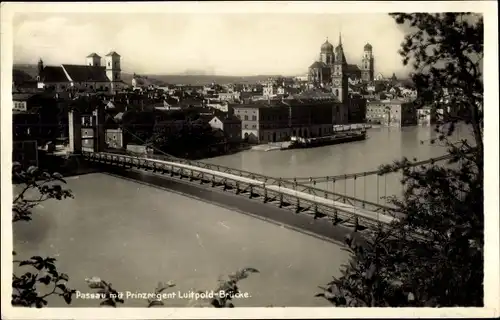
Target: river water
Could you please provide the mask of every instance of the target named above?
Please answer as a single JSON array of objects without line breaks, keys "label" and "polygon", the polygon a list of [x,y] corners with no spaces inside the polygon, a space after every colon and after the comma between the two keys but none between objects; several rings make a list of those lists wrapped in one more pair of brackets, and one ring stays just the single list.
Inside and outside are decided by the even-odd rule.
[{"label": "river water", "polygon": [[[33,220],[29,222],[18,222],[13,225],[14,247],[19,259],[26,259],[34,255],[56,257],[59,272],[67,273],[70,278],[69,286],[83,293],[92,292],[83,280],[97,276],[111,283],[118,292],[152,293],[159,281],[173,281],[177,286],[167,292],[179,292],[183,294],[199,290],[216,290],[218,276],[226,276],[244,267],[255,267],[261,272],[241,281],[240,289],[251,297],[235,301],[236,306],[249,307],[281,306],[294,307],[330,306],[327,301],[313,296],[318,292],[318,285],[324,285],[334,276],[340,276],[340,265],[347,262],[348,254],[338,245],[249,216],[229,209],[133,181],[99,173],[68,178],[68,185],[76,198],[59,201],[48,200],[34,210]],[[192,300],[173,297],[164,303],[169,307],[185,307],[194,305]],[[98,307],[99,300],[74,299],[73,307]],[[147,301],[139,298],[130,298],[125,301],[124,307],[147,307]],[[49,307],[63,307],[67,306],[61,298],[49,298]],[[19,275],[31,269],[23,267],[15,273]],[[36,195],[27,195],[33,200]],[[20,191],[15,188],[14,194]]]},{"label": "river water", "polygon": [[[411,160],[416,157],[419,161],[446,155],[446,148],[441,144],[430,144],[430,140],[438,137],[432,126],[413,126],[400,128],[395,127],[373,128],[368,130],[368,138],[364,141],[307,149],[301,149],[267,152],[250,150],[231,155],[212,158],[203,161],[207,162],[275,177],[289,178],[298,177],[318,177],[331,176],[376,170],[380,165],[388,164],[406,157]],[[324,182],[318,182],[315,187],[351,196],[376,203],[385,204],[384,196],[402,195],[401,175],[396,173],[380,177],[376,175],[328,183]],[[472,138],[470,128],[462,124],[449,139],[455,141]]]}]

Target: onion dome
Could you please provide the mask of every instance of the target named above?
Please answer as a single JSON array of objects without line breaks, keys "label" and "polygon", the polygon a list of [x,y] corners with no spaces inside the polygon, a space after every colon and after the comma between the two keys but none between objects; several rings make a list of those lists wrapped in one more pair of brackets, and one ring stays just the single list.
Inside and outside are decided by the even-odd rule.
[{"label": "onion dome", "polygon": [[321,48],[321,52],[333,52],[334,47],[333,46],[327,39],[325,42],[325,43],[322,44]]}]

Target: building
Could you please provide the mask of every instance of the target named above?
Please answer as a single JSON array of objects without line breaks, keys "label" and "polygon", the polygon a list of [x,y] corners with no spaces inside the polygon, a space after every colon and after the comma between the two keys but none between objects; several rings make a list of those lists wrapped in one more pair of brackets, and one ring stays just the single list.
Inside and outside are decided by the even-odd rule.
[{"label": "building", "polygon": [[71,89],[78,91],[81,90],[91,90],[113,92],[120,90],[126,86],[121,79],[121,56],[113,51],[105,55],[104,66],[101,63],[101,57],[95,53],[93,53],[86,57],[86,65],[80,65],[63,64],[59,66],[44,66],[42,59],[38,63],[38,73],[37,80],[39,89],[51,89],[57,91],[65,91]]},{"label": "building", "polygon": [[291,132],[291,136],[304,137],[304,138],[313,137],[319,137],[329,135],[332,133],[334,120],[339,117],[337,113],[340,105],[337,100],[332,100],[300,99],[294,98],[284,100],[283,103],[289,107],[289,127]]},{"label": "building", "polygon": [[[70,142],[70,152],[74,152],[78,153],[79,151],[96,152],[102,152],[106,147],[106,132],[104,122],[105,116],[103,108],[99,108],[91,114],[80,114],[77,112],[70,112],[69,119],[70,134],[69,138]],[[122,145],[123,143],[123,136],[122,139]]]},{"label": "building", "polygon": [[12,121],[13,127],[13,135],[14,139],[32,139],[37,140],[39,145],[43,145],[47,142],[59,136],[61,120],[58,114],[61,107],[56,94],[44,93],[12,93],[12,103],[13,117]]},{"label": "building", "polygon": [[217,115],[212,118],[209,122],[210,126],[215,129],[219,129],[223,131],[227,138],[228,142],[233,143],[242,142],[242,121],[237,117],[233,115],[225,114],[221,115]]},{"label": "building", "polygon": [[36,141],[41,138],[41,129],[42,127],[39,113],[35,111],[24,111],[14,110],[12,113],[12,137],[13,141],[19,141],[32,140]]},{"label": "building", "polygon": [[229,112],[229,103],[226,101],[217,100],[213,99],[206,99],[205,101],[205,105],[206,107],[216,109],[223,112]]},{"label": "building", "polygon": [[315,91],[309,91],[299,94],[290,96],[283,99],[273,99],[265,100],[248,104],[233,105],[234,114],[242,121],[242,136],[244,140],[257,143],[263,143],[285,141],[292,136],[305,137],[317,137],[329,135],[333,132],[333,124],[342,124],[347,123],[347,109],[332,93],[328,93]]},{"label": "building", "polygon": [[240,93],[236,91],[231,91],[227,92],[218,92],[216,95],[218,99],[218,100],[228,102],[234,102],[235,100],[239,100],[240,96]]},{"label": "building", "polygon": [[124,136],[121,128],[118,128],[114,129],[106,129],[105,134],[106,146],[109,148],[117,149],[121,149],[127,144],[124,144],[123,137]]},{"label": "building", "polygon": [[95,124],[95,118],[91,115],[83,115],[81,119],[81,147],[82,151],[90,152],[94,152],[95,139],[96,135]]},{"label": "building", "polygon": [[167,111],[180,110],[182,109],[182,106],[179,104],[170,104],[165,100],[162,101],[151,105],[155,110]]},{"label": "building", "polygon": [[353,94],[349,97],[346,108],[348,112],[348,123],[364,123],[366,120],[367,100],[361,95],[357,94]]},{"label": "building", "polygon": [[[354,64],[348,64],[343,49],[341,36],[339,36],[339,43],[336,48],[327,40],[321,47],[318,61],[315,61],[309,68],[309,83],[314,86],[319,87],[323,87],[331,85],[334,91],[338,89],[341,94],[343,90],[347,91],[347,84],[345,84],[348,78],[355,79],[361,79],[365,81],[373,81],[374,67],[374,57],[372,51],[372,47],[369,43],[364,46],[363,57],[361,63],[361,68]],[[339,98],[342,102],[344,97],[340,96]]]},{"label": "building", "polygon": [[274,97],[278,95],[285,95],[284,80],[282,85],[281,86],[278,82],[277,84],[273,79],[269,79],[267,83],[263,88],[263,92],[262,96],[266,98]]},{"label": "building", "polygon": [[283,104],[275,102],[266,103],[241,104],[232,106],[235,116],[241,120],[242,132],[242,136],[243,140],[253,143],[262,143],[282,141],[283,140],[290,136],[289,119],[289,107]]},{"label": "building", "polygon": [[33,109],[33,108],[40,107],[40,98],[39,100],[40,95],[39,94],[29,93],[14,93],[12,94],[13,98],[13,106],[12,110],[17,111],[26,112]]},{"label": "building", "polygon": [[382,73],[378,73],[374,78],[375,81],[383,81],[385,79]]},{"label": "building", "polygon": [[411,102],[400,100],[376,100],[374,101],[368,101],[367,106],[366,119],[368,123],[377,123],[386,126],[395,126],[400,127],[414,125],[418,124],[417,111],[413,103]]}]

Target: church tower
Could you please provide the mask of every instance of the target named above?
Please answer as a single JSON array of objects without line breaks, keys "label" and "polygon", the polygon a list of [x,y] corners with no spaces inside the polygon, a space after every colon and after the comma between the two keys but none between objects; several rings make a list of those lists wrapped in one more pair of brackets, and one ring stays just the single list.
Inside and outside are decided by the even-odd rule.
[{"label": "church tower", "polygon": [[43,80],[43,76],[44,64],[41,58],[40,58],[37,65],[37,71],[38,71],[37,75],[37,79],[39,82]]},{"label": "church tower", "polygon": [[105,56],[105,62],[106,74],[110,81],[113,82],[120,81],[121,79],[121,74],[120,55],[113,51],[112,51]]},{"label": "church tower", "polygon": [[105,61],[106,75],[110,81],[111,83],[111,91],[114,92],[118,87],[117,82],[121,82],[121,72],[120,55],[114,51],[109,52],[105,57]]},{"label": "church tower", "polygon": [[368,42],[364,47],[364,49],[361,68],[362,72],[362,80],[366,82],[370,82],[374,80],[374,59],[372,51],[372,47]]},{"label": "church tower", "polygon": [[320,61],[327,65],[332,65],[334,62],[334,48],[333,46],[330,42],[329,44],[328,37],[325,42],[321,47],[320,54]]},{"label": "church tower", "polygon": [[348,98],[348,84],[347,67],[347,63],[343,49],[341,35],[339,35],[339,43],[335,50],[335,61],[333,66],[332,79],[332,89],[334,94],[336,95],[340,102],[345,103]]},{"label": "church tower", "polygon": [[86,65],[89,66],[101,66],[101,57],[95,53],[92,53],[86,57]]}]

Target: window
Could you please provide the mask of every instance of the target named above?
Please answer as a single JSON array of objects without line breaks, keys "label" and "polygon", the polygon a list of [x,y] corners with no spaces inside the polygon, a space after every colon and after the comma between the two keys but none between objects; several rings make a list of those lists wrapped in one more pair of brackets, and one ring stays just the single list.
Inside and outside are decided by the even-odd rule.
[{"label": "window", "polygon": [[247,123],[246,125],[245,123],[244,128],[247,129],[248,127]]},{"label": "window", "polygon": [[256,129],[256,125],[255,124],[251,126],[253,127],[251,128]]},{"label": "window", "polygon": [[108,67],[112,66],[111,65],[110,61],[109,63],[108,61]]},{"label": "window", "polygon": [[248,120],[248,116],[246,114],[244,117],[244,120]]},{"label": "window", "polygon": [[252,121],[256,121],[257,119],[255,115],[252,116]]}]

